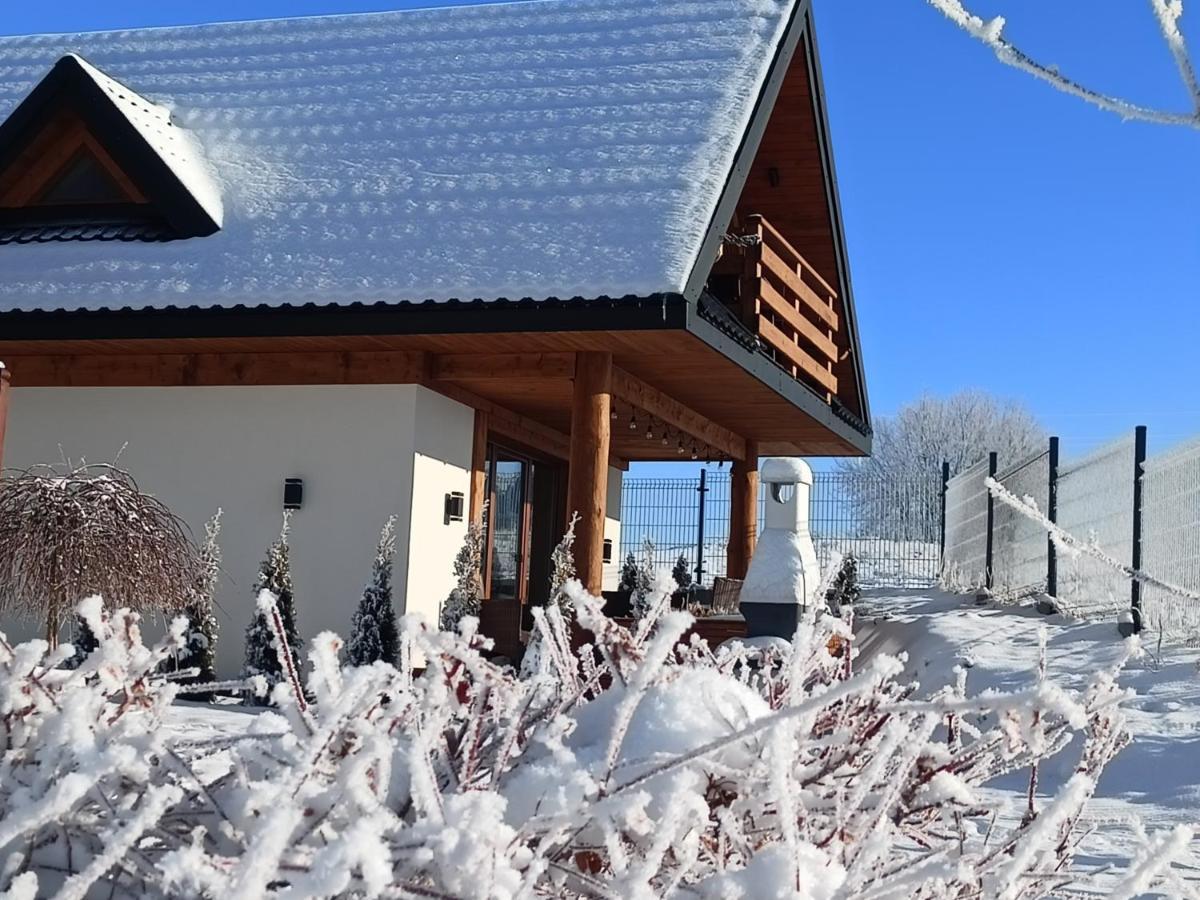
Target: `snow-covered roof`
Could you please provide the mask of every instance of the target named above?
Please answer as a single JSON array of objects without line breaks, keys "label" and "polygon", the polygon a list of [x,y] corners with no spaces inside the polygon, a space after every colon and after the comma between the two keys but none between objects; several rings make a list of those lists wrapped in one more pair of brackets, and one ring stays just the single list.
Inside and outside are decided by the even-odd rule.
[{"label": "snow-covered roof", "polygon": [[[0,310],[239,305],[647,295],[684,290],[796,0],[533,0],[496,5],[87,34],[0,38],[0,119],[7,116],[62,55],[73,53],[170,113],[170,119],[194,138],[211,168],[218,196],[194,189],[223,216],[222,229],[212,236],[154,244],[80,243],[0,247]],[[142,125],[152,130],[165,120],[149,109]]]}]

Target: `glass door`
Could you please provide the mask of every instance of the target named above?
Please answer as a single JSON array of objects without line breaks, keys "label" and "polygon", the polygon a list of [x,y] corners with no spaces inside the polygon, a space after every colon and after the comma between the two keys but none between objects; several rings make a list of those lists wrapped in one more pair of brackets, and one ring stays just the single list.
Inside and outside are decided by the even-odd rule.
[{"label": "glass door", "polygon": [[488,514],[490,541],[488,572],[489,600],[525,600],[527,575],[529,462],[494,448],[490,473],[490,508]]}]

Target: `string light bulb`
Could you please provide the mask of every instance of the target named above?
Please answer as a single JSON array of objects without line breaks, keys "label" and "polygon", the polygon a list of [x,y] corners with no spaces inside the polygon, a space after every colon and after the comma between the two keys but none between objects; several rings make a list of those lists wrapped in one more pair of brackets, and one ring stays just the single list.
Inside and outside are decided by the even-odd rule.
[{"label": "string light bulb", "polygon": [[629,429],[632,431],[638,431],[638,425],[635,414],[631,414],[629,425]]},{"label": "string light bulb", "polygon": [[652,426],[648,425],[646,433],[646,440],[652,440],[654,436]]},{"label": "string light bulb", "polygon": [[667,432],[664,427],[661,438],[661,443],[664,447],[669,445],[669,440]]}]

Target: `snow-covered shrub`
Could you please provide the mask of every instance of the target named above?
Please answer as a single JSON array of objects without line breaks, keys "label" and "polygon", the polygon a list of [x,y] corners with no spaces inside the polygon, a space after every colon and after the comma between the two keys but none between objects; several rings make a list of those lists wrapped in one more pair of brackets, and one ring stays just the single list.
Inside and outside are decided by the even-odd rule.
[{"label": "snow-covered shrub", "polygon": [[463,544],[455,558],[453,569],[456,583],[440,612],[439,621],[440,628],[445,631],[457,631],[460,623],[465,617],[478,617],[483,597],[482,569],[485,538],[482,522],[470,522]]},{"label": "snow-covered shrub", "polygon": [[74,624],[71,645],[74,651],[73,655],[62,663],[62,667],[68,669],[77,669],[99,645],[98,640],[85,619],[77,614]]},{"label": "snow-covered shrub", "polygon": [[352,620],[350,640],[346,649],[351,665],[368,665],[377,661],[396,663],[399,650],[399,635],[393,602],[391,585],[396,541],[395,516],[387,520],[381,533],[373,565],[371,578]]},{"label": "snow-covered shrub", "polygon": [[280,535],[270,548],[260,568],[253,590],[257,599],[266,591],[277,599],[277,614],[282,623],[291,658],[281,663],[275,631],[270,620],[258,607],[246,631],[244,674],[249,679],[260,675],[271,685],[278,683],[285,676],[288,666],[299,669],[300,661],[295,655],[300,645],[297,626],[288,540],[291,511],[285,511]]},{"label": "snow-covered shrub", "polygon": [[184,523],[157,499],[143,492],[129,474],[111,465],[66,465],[41,466],[0,479],[0,611],[40,618],[45,622],[47,639],[56,646],[61,626],[68,622],[75,602],[91,594],[103,594],[123,606],[139,610],[181,610],[191,597],[197,573],[196,551]]},{"label": "snow-covered shrub", "polygon": [[194,683],[210,683],[215,681],[216,644],[219,631],[219,625],[214,609],[217,584],[220,574],[222,556],[219,541],[221,526],[222,510],[218,510],[205,526],[205,539],[200,549],[197,581],[193,598],[182,613],[189,623],[182,651],[174,661],[173,667],[176,671],[191,670],[195,673],[184,677],[182,681]]},{"label": "snow-covered shrub", "polygon": [[[882,655],[856,671],[849,651],[830,656],[829,638],[854,641],[845,624],[830,616],[803,620],[787,652],[763,650],[755,667],[740,648],[715,653],[700,641],[678,642],[692,620],[683,612],[665,612],[665,590],[632,632],[604,617],[599,603],[575,583],[568,588],[580,625],[593,634],[595,648],[572,654],[565,618],[554,607],[536,612],[548,665],[525,682],[486,659],[471,618],[456,632],[432,631],[413,619],[401,629],[401,665],[339,666],[340,638],[324,632],[311,643],[306,689],[290,677],[272,690],[277,708],[225,737],[191,736],[171,728],[171,702],[183,688],[154,673],[185,634],[181,620],[154,650],[141,645],[136,616],[121,610],[104,620],[96,599],[81,607],[100,647],[75,671],[54,670],[69,648],[50,653],[42,640],[14,647],[0,639],[0,890],[80,898],[100,879],[93,897],[368,897],[1029,898],[1053,895],[1079,876],[1071,866],[1080,814],[1105,765],[1127,740],[1114,672],[1098,672],[1085,692],[1070,695],[1040,678],[1011,693],[968,698],[962,682],[927,699],[899,678],[902,662]],[[1002,826],[980,785],[1067,749],[1075,737],[1076,774],[1018,825]],[[1184,828],[1143,838],[1131,884],[1178,894],[1170,859],[1193,835]],[[286,636],[272,597],[264,593],[259,604],[287,666]],[[426,663],[419,675],[409,663],[417,653]]]},{"label": "snow-covered shrub", "polygon": [[[576,579],[577,572],[573,552],[575,532],[579,517],[577,513],[572,515],[567,530],[552,552],[548,604],[554,607],[568,623],[573,619],[573,607],[566,594],[567,586]],[[543,673],[546,663],[541,632],[535,630],[521,659],[520,672],[523,679]]]}]

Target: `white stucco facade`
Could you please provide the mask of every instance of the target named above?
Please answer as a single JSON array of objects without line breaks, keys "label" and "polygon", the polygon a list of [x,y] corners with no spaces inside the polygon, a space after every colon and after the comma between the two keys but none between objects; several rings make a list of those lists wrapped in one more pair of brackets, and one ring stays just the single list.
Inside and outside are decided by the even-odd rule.
[{"label": "white stucco facade", "polygon": [[[222,537],[223,573],[217,598],[222,631],[217,659],[222,675],[236,674],[242,663],[243,633],[253,610],[252,587],[261,557],[280,529],[284,478],[304,479],[304,504],[292,518],[291,545],[299,627],[307,638],[327,629],[348,635],[351,617],[368,577],[379,530],[389,515],[398,517],[395,598],[398,612],[418,612],[433,620],[452,583],[452,560],[464,537],[465,522],[444,522],[444,496],[453,490],[468,494],[474,411],[417,385],[391,386],[95,388],[15,388],[5,450],[6,468],[62,460],[104,462],[118,459],[144,489],[160,498],[199,534],[218,506],[224,510]],[[19,637],[38,633],[36,624],[3,622],[4,629]]]},{"label": "white stucco facade", "polygon": [[610,467],[606,500],[606,515],[604,536],[607,541],[611,541],[612,549],[612,559],[604,565],[602,587],[606,591],[616,590],[619,586],[621,569],[621,507],[624,472],[620,469]]}]

